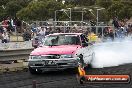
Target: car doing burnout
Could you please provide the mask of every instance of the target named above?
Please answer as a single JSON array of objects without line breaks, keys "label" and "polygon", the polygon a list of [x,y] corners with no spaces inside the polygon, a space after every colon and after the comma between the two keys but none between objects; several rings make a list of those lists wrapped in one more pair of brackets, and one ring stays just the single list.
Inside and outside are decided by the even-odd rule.
[{"label": "car doing burnout", "polygon": [[[56,33],[48,35],[42,40],[42,45],[32,51],[29,57],[29,61],[28,65],[30,73],[34,74],[35,73],[47,71],[61,70],[63,69],[74,68],[74,69],[78,67],[79,64],[78,63],[77,50],[78,50],[84,47],[88,46],[88,41],[86,37],[81,33]],[[86,63],[88,63],[87,61]]]}]

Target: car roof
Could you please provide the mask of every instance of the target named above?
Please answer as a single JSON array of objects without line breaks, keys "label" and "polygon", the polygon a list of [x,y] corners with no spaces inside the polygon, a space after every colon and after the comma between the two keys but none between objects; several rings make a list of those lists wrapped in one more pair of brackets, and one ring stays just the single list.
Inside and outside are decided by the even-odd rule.
[{"label": "car roof", "polygon": [[51,35],[81,35],[83,33],[54,33],[52,34],[48,34]]}]

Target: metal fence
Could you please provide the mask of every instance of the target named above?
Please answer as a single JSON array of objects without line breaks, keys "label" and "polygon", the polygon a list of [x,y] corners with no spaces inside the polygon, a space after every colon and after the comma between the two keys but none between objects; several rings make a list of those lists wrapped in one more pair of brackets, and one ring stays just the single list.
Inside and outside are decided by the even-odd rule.
[{"label": "metal fence", "polygon": [[[48,21],[34,21],[28,22],[22,21],[22,27],[21,27],[23,32],[24,29],[30,30],[31,32],[32,27],[37,27],[35,28],[39,27],[43,27],[50,28],[54,30],[58,29],[58,28],[63,30],[63,32],[67,32],[67,28],[69,30],[75,29],[73,28],[77,29],[81,29],[86,30],[87,28],[90,32],[94,29],[95,30],[95,34],[99,35],[97,34],[100,34],[103,38],[104,34],[103,36],[104,32],[104,29],[110,27],[112,30],[113,28],[114,35],[115,33],[115,27],[114,29],[113,25],[108,26],[107,24],[100,24],[93,26],[91,25],[90,21],[55,21],[52,20]],[[15,34],[18,36],[17,31],[15,28]],[[14,26],[16,29],[15,25]],[[130,21],[129,23],[131,23]],[[17,38],[18,41],[18,37]]]},{"label": "metal fence", "polygon": [[[53,29],[64,27],[62,28],[67,27],[73,28],[74,27],[80,28],[81,26],[81,28],[88,27],[92,27],[94,26],[91,26],[90,22],[88,21],[33,21],[28,23],[30,24],[28,25],[32,26],[34,23],[36,27],[43,27],[41,26],[46,27],[50,27],[55,28]],[[105,26],[105,27],[108,25],[104,24],[100,24],[97,26],[95,25],[94,27],[101,27]],[[111,27],[111,26],[110,25],[110,27]]]},{"label": "metal fence", "polygon": [[105,24],[100,25],[96,26],[95,24],[95,26],[91,26],[90,22],[78,21],[33,21],[30,23],[30,27],[31,26],[35,24],[36,27],[41,27],[50,28],[54,30],[58,29],[56,28],[63,29],[63,32],[66,32],[67,29],[72,30],[72,29],[76,29],[89,30],[89,32],[93,32],[93,30],[95,34],[98,35],[102,36],[103,37],[104,36],[104,32],[105,28],[109,28],[108,27],[112,29],[115,35],[115,30],[113,26],[114,25],[108,26]]}]

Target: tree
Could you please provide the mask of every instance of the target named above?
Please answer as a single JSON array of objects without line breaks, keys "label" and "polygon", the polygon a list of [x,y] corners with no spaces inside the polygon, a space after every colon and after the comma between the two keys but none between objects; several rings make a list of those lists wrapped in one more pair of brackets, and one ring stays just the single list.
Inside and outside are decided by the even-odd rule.
[{"label": "tree", "polygon": [[108,7],[112,5],[112,0],[96,0],[96,4],[107,9],[110,8]]},{"label": "tree", "polygon": [[41,1],[33,2],[33,1],[29,3],[29,5],[25,8],[21,9],[17,14],[17,16],[25,20],[46,20],[50,18],[54,18],[54,11],[65,7],[62,6],[62,3],[58,2],[55,2],[55,0],[51,0],[47,1],[48,0],[43,1],[45,0],[39,0]]},{"label": "tree", "polygon": [[[18,10],[17,16],[21,18],[21,19],[28,20],[33,20],[31,19],[40,20],[43,16],[40,14],[45,13],[46,14],[47,12],[46,13],[45,3],[41,1],[37,2],[30,2],[28,6],[24,8],[19,11]],[[41,18],[38,18],[39,17]],[[46,15],[45,15],[45,16],[46,16]]]},{"label": "tree", "polygon": [[113,1],[112,5],[108,8],[108,12],[110,13],[108,13],[110,17],[115,17],[115,16],[119,18],[119,19],[130,18],[132,15],[132,9],[131,5],[127,4],[127,5],[121,2],[121,0],[116,0],[118,1]]},{"label": "tree", "polygon": [[90,6],[95,4],[96,0],[75,0],[73,1],[77,4],[75,5],[86,6]]},{"label": "tree", "polygon": [[[66,9],[68,8],[72,8],[77,6],[82,7],[89,8],[93,9],[93,12],[95,15],[94,17],[88,10],[85,14],[84,12],[84,19],[94,19],[96,20],[96,12],[97,12],[95,8],[93,8],[94,6],[103,7],[106,9],[104,10],[99,12],[100,16],[99,15],[99,20],[105,21],[114,16],[119,16],[117,17],[121,19],[126,18],[130,18],[132,15],[132,3],[130,2],[125,2],[125,0],[66,0],[65,4],[62,4],[62,0],[27,0],[0,0],[0,20],[7,16],[11,16],[13,17],[17,15],[17,17],[18,17],[25,20],[46,20],[50,18],[54,18],[55,12],[57,10]],[[68,19],[68,20],[70,19],[66,17],[68,16],[62,12],[57,12],[57,19],[59,19],[63,20]],[[75,20],[80,20],[81,16],[81,13],[76,13],[72,12],[72,19]],[[67,12],[68,14],[70,13],[68,12]]]},{"label": "tree", "polygon": [[28,5],[28,3],[32,0],[1,0],[0,3],[0,20],[3,20],[1,19],[8,17],[6,16],[10,16],[15,17],[17,12],[23,8]]},{"label": "tree", "polygon": [[0,6],[5,5],[11,0],[0,0]]},{"label": "tree", "polygon": [[15,17],[17,12],[18,11],[23,7],[20,5],[15,1],[11,1],[6,4],[6,9],[5,10],[7,15]]}]

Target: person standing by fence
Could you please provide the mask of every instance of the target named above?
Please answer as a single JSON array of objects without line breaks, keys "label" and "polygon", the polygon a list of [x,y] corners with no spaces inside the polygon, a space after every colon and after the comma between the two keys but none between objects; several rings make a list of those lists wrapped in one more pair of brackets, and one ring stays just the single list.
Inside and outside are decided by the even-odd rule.
[{"label": "person standing by fence", "polygon": [[2,37],[2,43],[8,43],[9,41],[9,36],[7,32],[3,32]]},{"label": "person standing by fence", "polygon": [[41,27],[41,29],[39,33],[40,37],[43,38],[45,37],[46,29],[43,27]]},{"label": "person standing by fence", "polygon": [[26,41],[32,40],[31,39],[31,32],[30,34],[29,30],[24,29],[24,32],[22,36],[23,36],[23,40]]},{"label": "person standing by fence", "polygon": [[19,18],[15,18],[15,22],[16,30],[18,33],[22,33],[23,32],[22,29],[22,22]]}]

